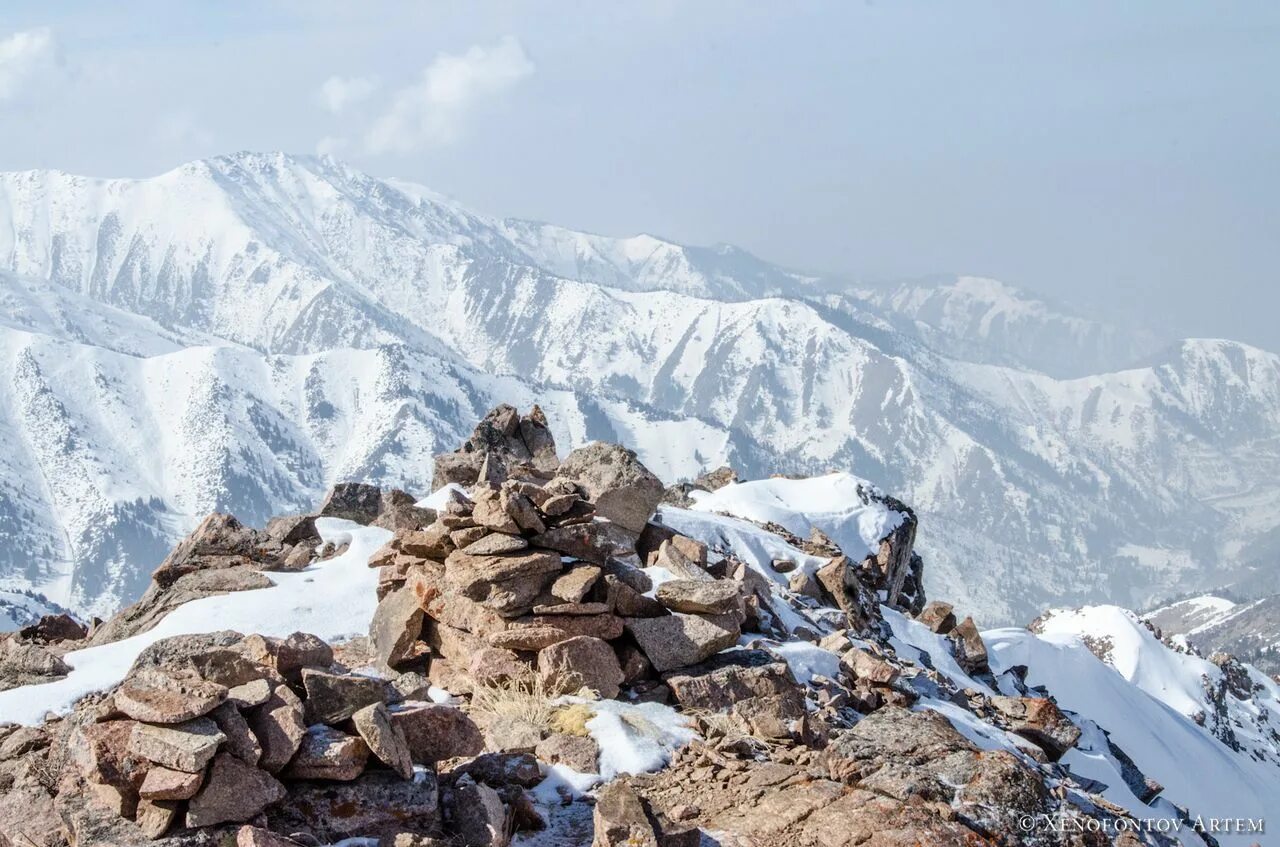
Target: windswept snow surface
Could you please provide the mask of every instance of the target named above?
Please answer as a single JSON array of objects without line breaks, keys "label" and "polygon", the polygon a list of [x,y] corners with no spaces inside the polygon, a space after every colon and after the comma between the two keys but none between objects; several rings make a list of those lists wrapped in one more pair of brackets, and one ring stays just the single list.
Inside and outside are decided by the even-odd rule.
[{"label": "windswept snow surface", "polygon": [[728,514],[763,523],[770,522],[780,525],[801,538],[807,538],[812,528],[817,527],[833,539],[847,553],[855,556],[876,551],[880,540],[901,524],[906,516],[867,496],[878,491],[872,484],[847,473],[837,472],[818,477],[799,479],[773,478],[727,485],[713,492],[692,491],[693,510]]},{"label": "windswept snow surface", "polygon": [[[1276,762],[1231,749],[1188,715],[1209,710],[1201,684],[1202,674],[1214,680],[1219,669],[1196,657],[1176,653],[1155,639],[1130,612],[1113,607],[1098,607],[1050,615],[1041,634],[1010,628],[983,632],[996,673],[1021,665],[1028,668],[1026,683],[1042,687],[1085,728],[1089,721],[1109,733],[1111,738],[1146,774],[1164,785],[1163,797],[1190,810],[1193,816],[1280,819],[1280,767]],[[1079,748],[1068,753],[1063,762],[1084,775],[1101,780],[1111,786],[1107,796],[1140,816],[1154,817],[1158,807],[1142,807],[1122,783],[1102,736],[1086,734]],[[1265,710],[1280,707],[1274,683],[1262,696]],[[1248,843],[1257,837],[1219,836],[1226,843]],[[1097,657],[1085,642],[1086,635],[1110,663]]]},{"label": "windswept snow surface", "polygon": [[337,545],[350,542],[345,553],[299,572],[267,572],[273,587],[203,598],[184,604],[171,612],[153,629],[125,640],[68,653],[64,658],[73,672],[61,681],[0,691],[0,721],[37,726],[48,712],[65,714],[78,699],[92,692],[107,690],[122,680],[143,648],[170,636],[227,630],[281,637],[301,631],[332,641],[366,633],[376,607],[377,570],[367,567],[368,558],[393,535],[390,531],[332,518],[319,518],[315,523],[322,538]]}]

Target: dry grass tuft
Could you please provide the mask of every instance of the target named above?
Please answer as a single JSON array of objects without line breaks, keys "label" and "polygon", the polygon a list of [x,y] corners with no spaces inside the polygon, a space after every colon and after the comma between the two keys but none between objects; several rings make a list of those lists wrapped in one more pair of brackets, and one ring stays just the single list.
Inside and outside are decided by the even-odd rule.
[{"label": "dry grass tuft", "polygon": [[585,723],[594,717],[595,713],[587,704],[575,703],[560,707],[554,711],[551,721],[551,728],[553,732],[584,737],[590,735]]},{"label": "dry grass tuft", "polygon": [[[587,735],[584,725],[594,714],[589,707],[579,704],[565,706],[556,702],[566,691],[565,679],[548,680],[531,670],[505,681],[476,687],[472,692],[469,710],[473,718],[482,726],[498,718],[516,720],[527,723],[547,732],[569,732],[573,734]],[[580,688],[576,696],[595,698],[594,693]]]}]

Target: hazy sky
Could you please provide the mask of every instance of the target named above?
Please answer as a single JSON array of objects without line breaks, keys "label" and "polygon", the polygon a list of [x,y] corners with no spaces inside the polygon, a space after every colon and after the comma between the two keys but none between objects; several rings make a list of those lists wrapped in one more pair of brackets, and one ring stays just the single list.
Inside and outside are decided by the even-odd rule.
[{"label": "hazy sky", "polygon": [[7,0],[0,9],[0,170],[50,167],[101,176],[152,175],[193,158],[242,149],[332,152],[373,173],[419,180],[484,212],[534,218],[617,235],[645,230],[686,242],[731,241],[784,264],[874,279],[954,272],[993,276],[1096,311],[1109,307],[1181,333],[1232,337],[1280,349],[1280,3],[1263,2],[905,2],[494,2],[34,2]]}]

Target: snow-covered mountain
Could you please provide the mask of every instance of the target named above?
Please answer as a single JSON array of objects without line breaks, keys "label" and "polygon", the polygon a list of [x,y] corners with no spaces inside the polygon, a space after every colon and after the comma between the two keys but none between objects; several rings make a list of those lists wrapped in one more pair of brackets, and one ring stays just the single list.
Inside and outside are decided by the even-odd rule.
[{"label": "snow-covered mountain", "polygon": [[1205,656],[1221,651],[1234,655],[1280,678],[1280,594],[1239,602],[1215,595],[1202,595],[1175,602],[1147,613],[1144,618],[1157,628],[1165,638],[1176,644],[1189,646]]},{"label": "snow-covered mountain", "polygon": [[[1280,359],[1228,341],[1186,341],[1143,368],[1065,380],[1037,372],[1035,333],[1060,323],[1087,350],[1094,330],[1044,311],[971,325],[956,297],[982,302],[969,283],[944,286],[950,307],[929,307],[930,299],[833,292],[834,281],[778,268],[733,247],[692,248],[648,236],[619,239],[479,215],[419,186],[370,177],[329,158],[242,154],[193,163],[149,180],[96,180],[49,171],[0,174],[0,521],[0,587],[33,587],[81,611],[108,611],[136,594],[173,540],[211,508],[230,510],[251,521],[313,504],[328,484],[347,477],[424,489],[432,452],[457,443],[475,418],[498,400],[552,407],[565,446],[616,433],[669,481],[727,460],[749,477],[775,470],[850,469],[904,495],[925,518],[934,587],[995,622],[1030,618],[1044,606],[1103,600],[1143,607],[1176,589],[1222,584],[1232,579],[1233,553],[1275,525],[1280,499]],[[1002,304],[1028,299],[1000,288]]]}]

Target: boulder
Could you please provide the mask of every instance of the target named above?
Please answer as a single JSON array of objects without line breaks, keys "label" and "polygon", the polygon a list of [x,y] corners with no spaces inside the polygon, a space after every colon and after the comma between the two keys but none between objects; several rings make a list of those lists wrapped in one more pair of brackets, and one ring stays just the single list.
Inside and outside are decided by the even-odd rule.
[{"label": "boulder", "polygon": [[954,644],[957,663],[968,673],[977,674],[989,672],[988,651],[972,618],[967,616],[963,621],[956,625],[949,635]]},{"label": "boulder", "polygon": [[795,727],[803,722],[806,716],[805,695],[785,663],[765,650],[748,649],[721,653],[701,663],[664,674],[663,679],[669,687],[675,701],[683,710],[727,714],[741,721],[750,733],[762,738],[787,738],[795,735]]},{"label": "boulder", "polygon": [[657,600],[671,611],[715,615],[726,614],[739,610],[742,602],[740,585],[732,580],[716,580],[712,581],[676,579],[660,584],[655,595]]},{"label": "boulder", "polygon": [[331,647],[317,636],[307,633],[296,632],[284,639],[254,635],[247,636],[239,648],[250,660],[274,670],[283,677],[293,682],[301,681],[301,671],[305,668],[327,669],[333,662],[333,652]]},{"label": "boulder", "polygon": [[193,669],[180,667],[171,669],[145,668],[130,674],[115,692],[115,706],[130,718],[151,723],[168,724],[180,723],[205,715],[226,698],[227,690],[225,686],[204,680]]},{"label": "boulder", "polygon": [[295,545],[308,541],[319,541],[320,537],[316,529],[314,516],[295,514],[293,515],[276,516],[269,519],[264,530],[265,535],[272,540],[282,545]]},{"label": "boulder", "polygon": [[605,521],[592,521],[552,527],[530,539],[534,546],[555,551],[569,557],[598,565],[604,565],[610,558],[627,556],[634,553],[635,538],[633,533],[617,524]]},{"label": "boulder", "polygon": [[67,748],[68,760],[85,779],[91,783],[111,786],[135,793],[144,780],[151,763],[143,757],[133,752],[130,743],[134,728],[139,724],[130,720],[109,720],[83,726],[73,731],[69,736]]},{"label": "boulder", "polygon": [[1052,761],[1057,761],[1078,742],[1082,732],[1058,707],[1053,701],[1046,698],[993,696],[988,699],[989,704],[1007,721],[1012,731],[1042,748]]},{"label": "boulder", "polygon": [[382,492],[378,486],[355,482],[344,482],[336,485],[331,489],[321,506],[318,516],[339,518],[366,525],[372,524],[382,511]]},{"label": "boulder", "polygon": [[239,709],[247,709],[260,705],[269,699],[272,688],[272,683],[266,679],[257,679],[229,688],[226,702]]},{"label": "boulder", "polygon": [[236,836],[235,847],[303,847],[300,843],[291,839],[265,829],[245,824],[237,831]]},{"label": "boulder", "polygon": [[898,679],[899,671],[895,666],[881,658],[861,648],[851,647],[841,657],[841,667],[856,680],[865,680],[871,684],[890,686]]},{"label": "boulder", "polygon": [[565,569],[552,583],[548,590],[551,597],[562,603],[581,603],[601,576],[601,569],[597,566],[585,564],[578,564]]},{"label": "boulder", "polygon": [[531,550],[512,554],[477,556],[456,550],[446,558],[445,582],[449,590],[476,601],[506,616],[515,616],[528,612],[546,586],[562,568],[561,557],[554,552]]},{"label": "boulder", "polygon": [[456,781],[454,788],[454,805],[453,828],[460,842],[468,847],[507,847],[514,822],[512,812],[503,802],[497,791],[488,785],[475,782],[468,774]]},{"label": "boulder", "polygon": [[668,614],[666,607],[656,600],[645,595],[628,583],[616,576],[610,574],[605,576],[606,603],[614,613],[625,618],[659,617]]},{"label": "boulder", "polygon": [[413,588],[407,586],[391,592],[382,598],[376,609],[369,628],[370,645],[378,660],[387,667],[393,668],[418,657],[419,653],[418,645],[423,623],[423,611]]},{"label": "boulder", "polygon": [[818,570],[815,575],[818,581],[837,607],[845,613],[847,627],[857,633],[864,633],[878,614],[878,601],[874,594],[859,580],[853,562],[845,555],[836,555],[829,563]]},{"label": "boulder", "polygon": [[[261,749],[258,765],[269,772],[276,773],[286,765],[298,750],[306,730],[301,701],[291,689],[284,685],[277,685],[267,702],[250,710],[245,716],[248,724]],[[236,753],[236,746],[229,742],[228,749]],[[238,736],[228,736],[233,742]],[[246,741],[242,749],[249,749]]]},{"label": "boulder", "polygon": [[231,647],[222,647],[196,652],[190,656],[189,661],[200,677],[206,681],[218,684],[229,689],[258,681],[264,681],[270,671],[250,660],[240,651]]},{"label": "boulder", "polygon": [[698,663],[736,644],[740,633],[738,620],[734,615],[704,616],[677,613],[662,617],[626,619],[625,627],[656,670],[662,672]]},{"label": "boulder", "polygon": [[145,837],[153,839],[158,839],[169,829],[178,814],[180,803],[174,800],[153,799],[141,799],[134,814],[134,821]]},{"label": "boulder", "polygon": [[679,580],[685,580],[711,582],[714,578],[706,569],[695,560],[687,555],[676,540],[684,537],[676,535],[672,539],[662,542],[653,558],[651,563],[669,571]]},{"label": "boulder", "polygon": [[361,737],[349,735],[331,727],[320,724],[308,727],[298,751],[282,774],[289,779],[319,779],[335,781],[351,781],[362,773],[371,751]]},{"label": "boulder", "polygon": [[448,529],[437,521],[420,530],[406,532],[398,535],[399,550],[407,555],[421,558],[443,560],[454,548]]},{"label": "boulder", "polygon": [[199,772],[214,756],[218,748],[226,738],[211,719],[198,718],[178,725],[156,725],[139,723],[134,726],[129,745],[130,752],[164,767],[191,773]]},{"label": "boulder", "polygon": [[932,632],[942,635],[947,635],[956,627],[956,620],[952,604],[941,601],[930,601],[915,618],[927,626]]},{"label": "boulder", "polygon": [[624,676],[617,657],[612,647],[603,639],[587,636],[576,636],[539,650],[537,662],[538,672],[552,690],[571,693],[583,687],[593,690],[603,699],[612,699],[618,695]]},{"label": "boulder", "polygon": [[199,789],[203,780],[203,772],[189,772],[156,766],[149,769],[139,789],[139,793],[142,798],[150,800],[181,800],[191,798]]},{"label": "boulder", "polygon": [[467,672],[475,685],[484,686],[500,685],[510,680],[527,674],[528,666],[514,651],[495,647],[483,647],[472,654],[467,665]]},{"label": "boulder", "polygon": [[427,765],[443,759],[477,755],[484,749],[484,740],[479,728],[467,714],[455,706],[422,702],[406,702],[389,708],[392,724],[403,731],[413,763]]},{"label": "boulder", "polygon": [[634,452],[619,445],[600,442],[593,442],[570,453],[559,466],[557,476],[575,481],[595,506],[597,514],[637,535],[642,531],[663,496],[664,487],[660,480],[641,463]]},{"label": "boulder", "polygon": [[363,707],[384,700],[386,688],[384,681],[364,676],[335,674],[307,668],[302,671],[302,679],[306,694],[305,703],[305,715],[308,724],[336,724],[346,720]]},{"label": "boulder", "polygon": [[502,533],[482,533],[478,539],[469,543],[463,548],[463,552],[472,555],[494,555],[508,553],[512,553],[526,549],[529,545],[527,541],[521,537]]},{"label": "boulder", "polygon": [[535,748],[535,753],[538,759],[551,764],[561,764],[581,773],[596,773],[599,769],[598,759],[599,755],[599,745],[589,736],[580,736],[561,733],[555,733],[540,741]]},{"label": "boulder", "polygon": [[221,753],[214,758],[203,787],[189,802],[185,822],[186,827],[206,827],[229,822],[243,822],[259,814],[267,807],[285,797],[287,792],[284,786],[269,774],[244,763],[229,753]]},{"label": "boulder", "polygon": [[591,847],[658,847],[658,840],[639,796],[631,785],[623,778],[607,784],[598,791],[593,814],[594,836]]},{"label": "boulder", "polygon": [[372,753],[380,760],[404,779],[410,779],[413,775],[413,764],[411,751],[406,737],[402,728],[394,723],[386,706],[380,702],[363,708],[353,714],[352,721],[355,728]]},{"label": "boulder", "polygon": [[0,691],[26,685],[45,683],[69,674],[72,670],[59,656],[44,647],[29,643],[24,643],[15,638],[0,636]]},{"label": "boulder", "polygon": [[88,633],[87,628],[69,615],[64,613],[43,616],[35,623],[19,629],[20,640],[42,644],[54,644],[66,641],[78,641],[84,639]]},{"label": "boulder", "polygon": [[497,753],[532,753],[542,738],[542,729],[530,720],[518,715],[499,714],[490,717],[485,721],[483,732],[486,749]]}]

